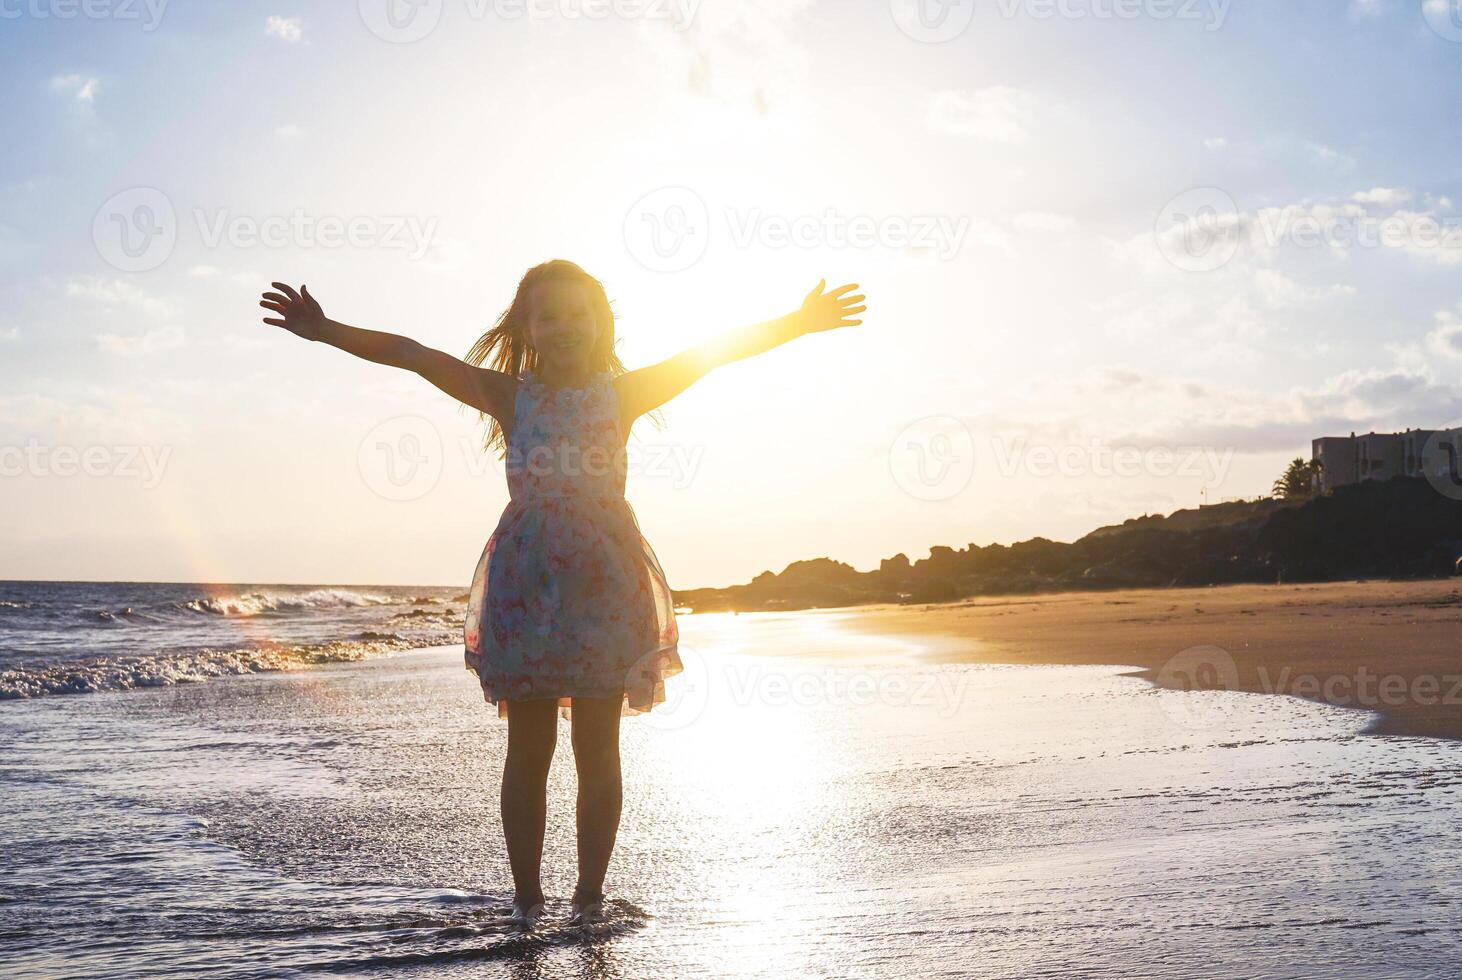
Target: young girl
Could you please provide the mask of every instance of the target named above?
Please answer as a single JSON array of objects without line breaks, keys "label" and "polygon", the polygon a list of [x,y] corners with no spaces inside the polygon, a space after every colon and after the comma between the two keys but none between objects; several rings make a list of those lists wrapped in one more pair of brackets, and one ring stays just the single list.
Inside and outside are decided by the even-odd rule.
[{"label": "young girl", "polygon": [[478,562],[469,596],[464,638],[466,667],[478,676],[485,698],[507,719],[508,743],[501,789],[502,822],[515,888],[512,918],[530,928],[545,911],[539,875],[546,820],[546,783],[557,735],[557,709],[569,718],[577,772],[578,883],[571,903],[571,922],[588,923],[602,915],[603,883],[618,829],[622,799],[619,742],[619,717],[646,711],[664,700],[664,679],[681,669],[671,591],[624,495],[627,438],[635,420],[675,397],[716,366],[762,353],[802,335],[861,323],[863,297],[852,284],[827,292],[825,280],[807,295],[798,312],[735,330],[646,368],[627,372],[615,353],[615,319],[602,284],[572,262],[556,260],[529,269],[509,307],[462,361],[402,336],[358,328],[328,319],[308,290],[276,282],[259,304],[279,315],[263,321],[374,362],[410,370],[479,412],[489,425],[488,448],[502,448],[511,497]]}]

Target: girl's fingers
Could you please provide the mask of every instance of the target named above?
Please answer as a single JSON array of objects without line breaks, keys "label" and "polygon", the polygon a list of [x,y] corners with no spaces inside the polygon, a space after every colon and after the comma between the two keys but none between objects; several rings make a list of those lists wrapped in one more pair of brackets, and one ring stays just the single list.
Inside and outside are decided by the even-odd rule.
[{"label": "girl's fingers", "polygon": [[290,301],[284,296],[279,293],[263,293],[264,298],[272,301],[287,305]]},{"label": "girl's fingers", "polygon": [[858,295],[844,298],[841,302],[845,304],[859,303],[865,301],[866,296],[860,294]]},{"label": "girl's fingers", "polygon": [[287,313],[286,308],[281,304],[276,302],[261,300],[258,305],[264,308],[283,314]]},{"label": "girl's fingers", "polygon": [[271,318],[263,318],[264,323],[281,327],[287,326],[285,320]]},{"label": "girl's fingers", "polygon": [[289,298],[297,302],[301,299],[299,295],[290,285],[280,282],[273,282],[272,284],[275,288],[280,290],[289,296]]},{"label": "girl's fingers", "polygon": [[847,284],[829,293],[830,296],[840,298],[847,293],[858,288],[858,284]]},{"label": "girl's fingers", "polygon": [[854,308],[843,310],[842,315],[844,318],[858,314],[866,311],[867,307],[865,306],[859,306]]}]

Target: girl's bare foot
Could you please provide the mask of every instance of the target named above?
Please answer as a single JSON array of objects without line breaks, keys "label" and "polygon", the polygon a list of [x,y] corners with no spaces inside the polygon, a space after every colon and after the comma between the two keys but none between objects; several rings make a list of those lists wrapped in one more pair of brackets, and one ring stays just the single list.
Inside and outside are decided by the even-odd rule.
[{"label": "girl's bare foot", "polygon": [[585,926],[600,922],[603,918],[603,903],[604,897],[602,891],[587,891],[576,888],[571,904],[569,924],[576,926]]},{"label": "girl's bare foot", "polygon": [[545,905],[541,895],[535,898],[521,899],[515,897],[509,918],[513,924],[522,929],[527,930],[534,928],[545,913]]}]

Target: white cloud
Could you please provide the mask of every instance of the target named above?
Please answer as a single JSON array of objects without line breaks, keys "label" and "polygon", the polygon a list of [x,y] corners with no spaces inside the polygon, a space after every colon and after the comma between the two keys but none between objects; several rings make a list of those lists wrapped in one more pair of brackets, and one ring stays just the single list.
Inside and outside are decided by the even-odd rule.
[{"label": "white cloud", "polygon": [[1213,151],[1225,150],[1229,145],[1227,139],[1222,137],[1211,137],[1204,139],[1203,144],[1206,149]]},{"label": "white cloud", "polygon": [[1253,272],[1251,282],[1255,293],[1261,304],[1270,309],[1289,309],[1308,305],[1332,298],[1353,296],[1356,292],[1354,287],[1343,284],[1315,287],[1303,285],[1278,270],[1270,268],[1259,268]]},{"label": "white cloud", "polygon": [[77,74],[67,74],[53,77],[50,84],[53,92],[69,95],[79,102],[89,106],[94,104],[96,93],[100,84],[98,79]]},{"label": "white cloud", "polygon": [[300,18],[286,18],[275,15],[271,15],[266,22],[266,34],[277,37],[288,43],[298,43],[302,40],[303,26]]},{"label": "white cloud", "polygon": [[0,329],[0,340],[11,341],[18,340],[21,334],[18,327],[9,327],[11,328]]},{"label": "white cloud", "polygon": [[1403,188],[1376,187],[1369,190],[1358,192],[1352,196],[1352,200],[1358,203],[1386,206],[1397,206],[1408,203],[1414,198],[1412,192]]},{"label": "white cloud", "polygon": [[205,278],[217,276],[221,270],[215,266],[207,265],[196,265],[188,268],[188,276],[196,278]]},{"label": "white cloud", "polygon": [[122,335],[111,333],[102,333],[94,335],[99,349],[105,352],[126,355],[149,353],[178,348],[184,344],[184,332],[180,326],[170,325],[132,335]]},{"label": "white cloud", "polygon": [[1312,141],[1305,141],[1303,145],[1313,161],[1324,165],[1328,170],[1337,171],[1349,171],[1357,165],[1353,157],[1325,144]]},{"label": "white cloud", "polygon": [[1012,220],[1012,225],[1015,229],[1025,231],[1041,231],[1055,233],[1066,233],[1072,231],[1076,224],[1075,218],[1069,215],[1040,211],[1030,211],[1017,214]]},{"label": "white cloud", "polygon": [[31,391],[0,394],[0,429],[8,428],[48,441],[83,439],[100,441],[127,440],[152,444],[160,437],[158,433],[177,429],[177,420],[189,418],[186,413],[167,413],[158,403],[161,385],[146,390],[106,388],[93,384],[62,381],[42,394]]},{"label": "white cloud", "polygon": [[275,131],[275,135],[282,139],[292,139],[300,137],[303,133],[302,128],[296,124],[290,123],[278,127]]},{"label": "white cloud", "polygon": [[1389,4],[1387,0],[1350,0],[1348,15],[1353,19],[1369,19],[1379,16],[1385,12]]},{"label": "white cloud", "polygon": [[1429,350],[1444,357],[1456,360],[1462,360],[1462,306],[1455,311],[1440,311],[1435,316],[1437,326],[1426,337],[1426,345]]},{"label": "white cloud", "polygon": [[101,304],[110,308],[131,311],[154,317],[166,317],[173,314],[173,306],[166,301],[153,296],[130,280],[119,278],[91,277],[81,277],[70,281],[66,285],[66,296]]},{"label": "white cloud", "polygon": [[[1343,200],[1308,201],[1260,208],[1256,212],[1225,210],[1213,215],[1207,225],[1213,242],[1230,242],[1230,260],[1219,267],[1231,270],[1243,264],[1273,266],[1285,255],[1322,254],[1345,261],[1366,254],[1398,252],[1442,266],[1462,265],[1462,223],[1441,213],[1440,204],[1451,202],[1437,198],[1435,210],[1392,209],[1358,202],[1357,197],[1381,202],[1413,192],[1388,188],[1376,188]],[[1150,275],[1170,274],[1175,268],[1165,256],[1182,256],[1187,229],[1175,220],[1156,235],[1150,230],[1139,231],[1124,241],[1104,240],[1107,253],[1116,261],[1142,268]]]},{"label": "white cloud", "polygon": [[1272,392],[1201,382],[1179,374],[1152,374],[1121,367],[1093,367],[1077,377],[1055,377],[1033,383],[1026,392],[1006,399],[999,413],[976,415],[969,421],[993,435],[1023,434],[1028,441],[1072,446],[1195,447],[1245,454],[1293,452],[1308,446],[1313,437],[1374,429],[1380,431],[1434,425],[1462,414],[1462,398],[1452,386],[1438,383],[1428,371],[1395,366],[1347,371],[1315,383]]},{"label": "white cloud", "polygon": [[972,91],[944,90],[932,95],[926,114],[926,125],[933,130],[954,135],[969,136],[986,141],[1005,144],[1022,144],[1028,141],[1040,104],[1038,97],[1026,91],[1006,86],[995,86]]},{"label": "white cloud", "polygon": [[[803,39],[809,29],[799,21],[813,0],[739,0],[735,3],[666,4],[674,17],[638,17],[639,36],[677,84],[696,97],[750,110],[757,116],[765,116],[806,95],[810,57]],[[681,18],[682,13],[694,14],[687,20]]]}]

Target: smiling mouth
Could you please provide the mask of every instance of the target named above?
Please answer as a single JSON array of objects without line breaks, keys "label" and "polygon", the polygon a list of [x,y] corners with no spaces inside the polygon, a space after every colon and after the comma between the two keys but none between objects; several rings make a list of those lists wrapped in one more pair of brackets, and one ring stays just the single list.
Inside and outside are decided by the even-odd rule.
[{"label": "smiling mouth", "polygon": [[556,341],[551,345],[560,350],[569,350],[577,348],[581,342],[579,338],[570,338]]}]

